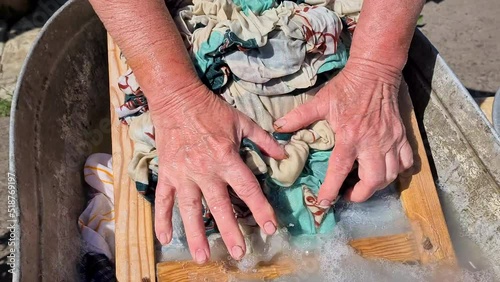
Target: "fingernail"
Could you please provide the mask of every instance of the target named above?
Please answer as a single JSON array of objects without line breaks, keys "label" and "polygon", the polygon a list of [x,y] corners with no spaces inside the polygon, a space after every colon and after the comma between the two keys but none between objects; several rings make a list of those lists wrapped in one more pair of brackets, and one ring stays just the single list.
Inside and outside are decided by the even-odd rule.
[{"label": "fingernail", "polygon": [[286,119],[281,118],[281,119],[276,120],[274,123],[274,127],[277,129],[281,128],[282,127],[286,124]]},{"label": "fingernail", "polygon": [[232,256],[234,259],[239,260],[243,257],[244,253],[242,248],[241,247],[236,245],[237,246],[233,246],[231,250]]},{"label": "fingernail", "polygon": [[332,203],[328,200],[324,199],[325,200],[321,200],[319,204],[319,208],[320,207],[325,209],[330,208],[331,204]]},{"label": "fingernail", "polygon": [[202,264],[206,262],[207,258],[205,251],[201,249],[198,249],[195,254],[195,259],[198,264]]},{"label": "fingernail", "polygon": [[284,155],[284,159],[288,159],[289,157],[289,155],[285,148],[285,145],[281,145],[282,149],[283,147]]},{"label": "fingernail", "polygon": [[276,231],[276,226],[270,221],[269,221],[264,224],[264,229],[266,233],[266,234],[271,235],[273,235]]},{"label": "fingernail", "polygon": [[169,243],[169,241],[166,233],[161,233],[159,237],[159,240],[162,245],[165,245]]}]

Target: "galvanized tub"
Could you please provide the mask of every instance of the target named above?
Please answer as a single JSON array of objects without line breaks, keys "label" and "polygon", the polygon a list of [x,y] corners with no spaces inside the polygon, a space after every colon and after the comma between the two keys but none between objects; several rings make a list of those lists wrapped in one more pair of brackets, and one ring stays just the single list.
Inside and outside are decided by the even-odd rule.
[{"label": "galvanized tub", "polygon": [[64,5],[47,23],[40,34],[25,63],[13,99],[11,115],[10,140],[10,171],[16,174],[18,195],[20,236],[17,255],[19,264],[14,275],[14,281],[76,281],[78,260],[80,255],[80,239],[77,220],[87,201],[83,184],[82,167],[87,156],[96,151],[111,152],[110,134],[106,31],[87,1],[71,1]]},{"label": "galvanized tub", "polygon": [[474,268],[484,268],[488,262],[500,280],[500,137],[468,92],[432,45],[421,32],[416,32],[410,50],[409,58],[404,74],[408,84],[422,133],[428,141],[427,149],[439,195],[456,252],[462,265]]},{"label": "galvanized tub", "polygon": [[[86,204],[81,166],[91,152],[110,152],[108,84],[105,29],[86,0],[75,0],[69,2],[53,16],[44,28],[25,63],[13,100],[10,143],[10,169],[17,177],[20,237],[17,246],[18,265],[15,270],[14,281],[73,281],[78,277],[77,266],[80,254],[80,239],[76,220]],[[497,234],[500,230],[500,140],[467,92],[433,47],[421,33],[417,32],[413,40],[409,61],[404,73],[410,88],[422,130],[428,141],[428,151],[433,162],[434,173],[454,244],[462,265],[468,266],[470,261],[477,269],[493,265],[500,278],[500,241]]]}]

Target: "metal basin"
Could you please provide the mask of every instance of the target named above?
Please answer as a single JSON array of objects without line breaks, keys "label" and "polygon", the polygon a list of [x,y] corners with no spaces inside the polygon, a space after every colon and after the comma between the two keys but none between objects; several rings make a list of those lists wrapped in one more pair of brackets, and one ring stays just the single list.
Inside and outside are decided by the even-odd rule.
[{"label": "metal basin", "polygon": [[[18,264],[15,270],[14,281],[74,281],[78,276],[77,266],[81,251],[77,220],[86,203],[85,188],[81,169],[87,156],[93,152],[110,152],[108,83],[106,37],[104,28],[86,0],[75,0],[69,2],[53,16],[44,28],[25,63],[13,100],[10,143],[10,169],[17,177],[20,237],[16,245]],[[471,261],[476,268],[493,266],[500,277],[500,241],[497,236],[500,231],[500,141],[466,90],[424,36],[418,31],[413,40],[409,61],[404,73],[410,89],[422,130],[428,141],[428,152],[433,162],[434,173],[454,244],[462,265],[469,266]]]}]

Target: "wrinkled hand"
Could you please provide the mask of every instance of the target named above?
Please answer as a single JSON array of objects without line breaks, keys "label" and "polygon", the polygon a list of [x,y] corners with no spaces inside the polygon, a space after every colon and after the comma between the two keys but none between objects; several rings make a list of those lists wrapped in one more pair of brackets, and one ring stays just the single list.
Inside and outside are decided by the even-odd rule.
[{"label": "wrinkled hand", "polygon": [[239,149],[242,138],[247,137],[256,143],[265,153],[274,158],[279,159],[286,157],[284,150],[273,140],[271,136],[247,117],[231,107],[202,85],[182,94],[183,99],[161,103],[150,103],[152,117],[155,128],[156,141],[159,159],[159,182],[156,190],[155,211],[155,233],[162,244],[167,244],[172,239],[172,210],[176,196],[185,229],[191,255],[199,264],[207,261],[210,256],[210,251],[206,237],[204,223],[202,217],[202,195],[203,195],[216,221],[224,241],[233,258],[239,259],[245,254],[245,242],[237,224],[228,193],[227,185],[231,186],[251,210],[257,223],[270,235],[276,231],[277,222],[272,208],[265,197],[255,177],[239,156]]},{"label": "wrinkled hand", "polygon": [[397,174],[411,167],[413,163],[413,157],[412,150],[407,140],[404,127],[399,113],[398,102],[398,92],[401,81],[401,72],[377,63],[368,61],[362,61],[351,58],[346,66],[341,72],[319,91],[313,100],[293,110],[285,116],[275,122],[275,128],[282,132],[292,132],[307,126],[315,121],[323,119],[327,120],[335,133],[336,142],[330,160],[326,177],[319,191],[318,200],[321,206],[330,206],[337,196],[340,188],[351,169],[355,160],[360,164],[358,172],[360,180],[353,188],[347,191],[346,199],[356,202],[367,200],[376,191],[385,187],[397,178]]}]

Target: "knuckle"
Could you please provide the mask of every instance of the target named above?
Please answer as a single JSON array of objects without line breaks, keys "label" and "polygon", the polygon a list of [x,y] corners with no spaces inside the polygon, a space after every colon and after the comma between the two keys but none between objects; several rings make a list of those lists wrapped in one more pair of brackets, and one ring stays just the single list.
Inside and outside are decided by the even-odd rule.
[{"label": "knuckle", "polygon": [[174,198],[173,193],[167,193],[163,192],[161,193],[157,193],[155,197],[155,206],[156,208],[161,207],[165,207],[170,205],[174,202]]},{"label": "knuckle", "polygon": [[298,120],[302,120],[306,117],[304,112],[303,111],[301,106],[300,108],[296,108],[292,111],[292,115],[294,115]]},{"label": "knuckle", "polygon": [[155,204],[154,210],[155,212],[155,221],[167,221],[171,220],[172,214],[172,207],[166,206],[162,206]]},{"label": "knuckle", "polygon": [[210,210],[215,214],[224,213],[222,214],[229,213],[233,213],[232,206],[229,198],[221,195],[216,195],[218,196],[206,196],[207,203],[210,205]]},{"label": "knuckle", "polygon": [[249,199],[257,197],[262,193],[260,186],[255,184],[256,183],[247,183],[240,186],[235,190],[240,198],[245,199]]},{"label": "knuckle", "polygon": [[407,169],[413,167],[414,163],[414,159],[413,156],[410,156],[407,164],[405,168]]},{"label": "knuckle", "polygon": [[414,157],[413,150],[407,140],[405,140],[405,141],[401,147],[400,152],[401,163],[403,164],[403,168],[406,169],[411,168],[414,164]]},{"label": "knuckle", "polygon": [[390,145],[398,144],[402,144],[406,138],[404,126],[400,123],[395,123],[397,124],[393,124],[389,132],[384,134],[388,134],[390,135],[386,135],[388,143],[392,143]]},{"label": "knuckle", "polygon": [[201,205],[200,200],[192,197],[188,197],[184,196],[185,197],[179,197],[178,201],[179,203],[179,208],[182,214],[183,213],[190,215],[201,214]]},{"label": "knuckle", "polygon": [[239,236],[239,234],[234,232],[233,230],[221,230],[220,233],[222,237],[227,239],[228,238],[233,238]]},{"label": "knuckle", "polygon": [[394,181],[394,179],[395,181],[398,175],[398,172],[391,172],[387,174],[387,182],[390,183]]},{"label": "knuckle", "polygon": [[323,116],[322,112],[324,112],[323,109],[323,107],[328,105],[328,103],[323,103],[321,104],[310,104],[310,107],[311,111],[315,117],[318,117]]},{"label": "knuckle", "polygon": [[386,185],[386,181],[384,179],[380,178],[370,178],[365,181],[367,186],[373,189],[374,187],[375,189],[384,187]]},{"label": "knuckle", "polygon": [[260,143],[266,147],[275,145],[278,146],[278,143],[266,132],[260,132],[257,136],[259,140],[252,140],[255,142]]},{"label": "knuckle", "polygon": [[394,136],[399,139],[403,139],[403,138],[405,134],[405,129],[403,125],[404,124],[398,123],[396,124],[395,124],[393,128]]},{"label": "knuckle", "polygon": [[262,224],[268,221],[273,219],[275,216],[274,211],[271,206],[267,201],[263,201],[258,207],[253,209],[252,212],[253,216],[257,223],[262,223]]},{"label": "knuckle", "polygon": [[229,142],[218,142],[213,145],[213,146],[216,150],[221,158],[222,159],[226,159],[227,157],[235,152],[235,146],[233,143]]},{"label": "knuckle", "polygon": [[187,235],[189,241],[200,241],[205,240],[206,236],[205,232],[203,232],[199,230],[193,230],[187,233],[186,232],[186,237]]},{"label": "knuckle", "polygon": [[333,173],[344,175],[349,174],[352,168],[352,165],[345,163],[334,162],[333,171]]}]

